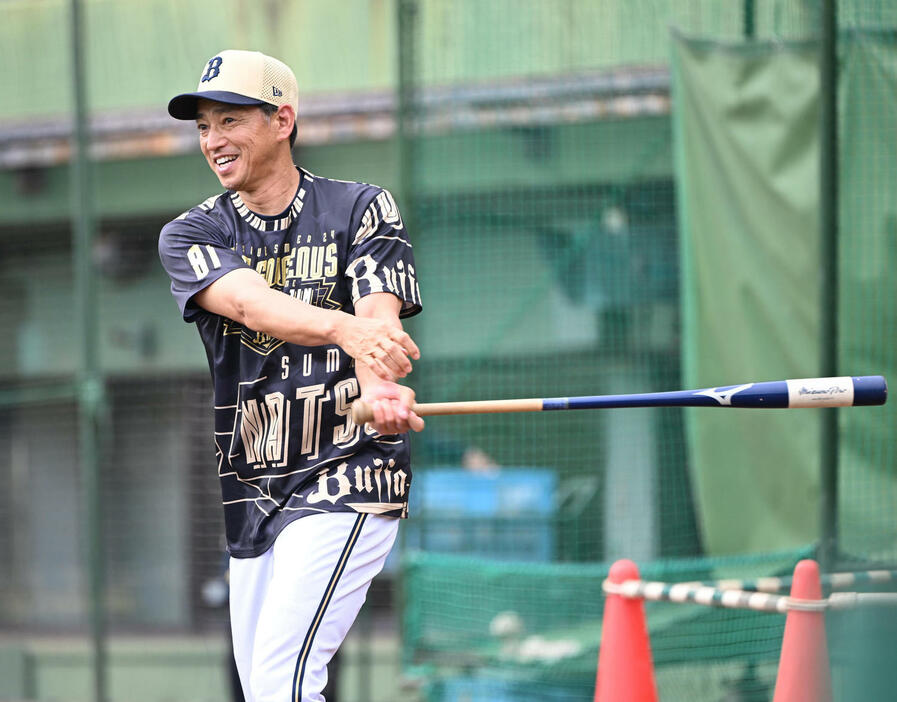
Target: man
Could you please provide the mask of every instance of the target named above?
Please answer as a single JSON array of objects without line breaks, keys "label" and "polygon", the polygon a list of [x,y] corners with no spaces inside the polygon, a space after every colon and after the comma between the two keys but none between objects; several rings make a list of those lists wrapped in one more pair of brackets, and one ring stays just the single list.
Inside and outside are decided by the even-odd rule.
[{"label": "man", "polygon": [[[177,95],[167,106],[173,118],[196,121],[202,153],[227,192],[208,199],[163,227],[159,253],[185,321],[196,323],[206,351],[214,385],[216,453],[230,557],[231,615],[235,656],[246,699],[253,702],[321,701],[328,662],[343,641],[395,539],[398,518],[406,516],[411,477],[407,430],[421,431],[424,422],[410,410],[415,393],[392,382],[408,374],[420,351],[398,321],[422,309],[411,246],[391,194],[375,186],[319,178],[293,164],[291,150],[296,135],[297,87],[292,71],[280,61],[256,52],[226,50],[206,63],[196,92]],[[348,405],[360,395],[374,407],[374,422],[363,427],[354,425]]]}]

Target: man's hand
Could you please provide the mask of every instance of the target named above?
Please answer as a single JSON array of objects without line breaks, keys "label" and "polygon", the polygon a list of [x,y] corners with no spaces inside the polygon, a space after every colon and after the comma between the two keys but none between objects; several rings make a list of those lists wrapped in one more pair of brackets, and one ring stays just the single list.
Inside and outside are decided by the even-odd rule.
[{"label": "man's hand", "polygon": [[374,418],[370,425],[381,434],[388,435],[403,433],[412,430],[418,432],[424,428],[425,422],[411,410],[415,399],[415,393],[411,388],[391,382],[381,382],[366,389],[360,398],[370,406],[373,412]]},{"label": "man's hand", "polygon": [[[391,382],[398,377],[404,377],[412,368],[407,356],[417,359],[421,355],[416,345],[402,329],[399,317],[402,301],[390,293],[375,293],[359,299],[355,306],[356,317],[349,318],[359,323],[354,327],[357,337],[349,336],[341,346],[356,359],[355,369],[361,390],[361,399],[371,407],[375,419],[368,423],[379,433],[386,435],[423,430],[424,421],[411,410],[415,397],[413,389]],[[357,354],[345,344],[354,343]]]},{"label": "man's hand", "polygon": [[418,359],[421,355],[418,347],[408,334],[395,324],[380,318],[345,315],[337,331],[337,343],[360,364],[366,367],[382,381],[393,381],[409,374],[413,368],[408,358]]}]

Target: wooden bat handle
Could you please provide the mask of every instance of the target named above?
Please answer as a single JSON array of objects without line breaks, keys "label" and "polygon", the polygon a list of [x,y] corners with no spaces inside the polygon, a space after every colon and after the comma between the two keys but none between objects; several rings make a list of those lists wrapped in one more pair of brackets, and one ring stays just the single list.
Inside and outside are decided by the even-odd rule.
[{"label": "wooden bat handle", "polygon": [[[543,401],[539,399],[510,399],[504,400],[429,403],[415,403],[411,409],[419,416],[495,413],[541,411],[543,407]],[[360,425],[373,420],[372,408],[366,403],[358,399],[352,403],[352,416],[355,423]]]}]

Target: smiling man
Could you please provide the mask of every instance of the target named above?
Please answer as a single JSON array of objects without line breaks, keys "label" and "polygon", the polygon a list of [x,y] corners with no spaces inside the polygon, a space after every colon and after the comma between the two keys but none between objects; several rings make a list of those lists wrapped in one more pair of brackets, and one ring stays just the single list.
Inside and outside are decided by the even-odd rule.
[{"label": "smiling man", "polygon": [[[296,138],[297,88],[293,73],[284,63],[258,52],[226,50],[206,62],[196,91],[175,96],[167,106],[173,118],[196,121],[201,151],[226,191],[189,210],[163,228],[158,249],[184,320],[195,323],[205,347],[214,385],[216,463],[221,485],[230,562],[231,617],[235,658],[248,702],[321,701],[328,662],[343,641],[395,539],[399,518],[406,516],[411,474],[407,431],[423,429],[423,421],[411,411],[414,391],[393,382],[409,373],[420,352],[399,321],[421,310],[411,243],[391,194],[378,186],[320,178],[294,165],[291,150]],[[355,426],[348,405],[360,395],[374,407],[372,424]]]}]

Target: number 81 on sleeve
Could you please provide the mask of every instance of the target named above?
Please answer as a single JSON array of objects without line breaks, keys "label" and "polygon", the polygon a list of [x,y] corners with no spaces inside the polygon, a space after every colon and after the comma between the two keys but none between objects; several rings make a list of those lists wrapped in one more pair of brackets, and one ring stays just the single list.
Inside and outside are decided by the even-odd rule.
[{"label": "number 81 on sleeve", "polygon": [[[207,276],[210,270],[209,264],[201,246],[198,244],[193,244],[188,250],[187,255],[188,261],[197,277],[197,280],[201,280]],[[208,258],[211,262],[211,268],[216,269],[221,268],[221,262],[213,246],[205,244],[205,248],[208,253]]]}]

